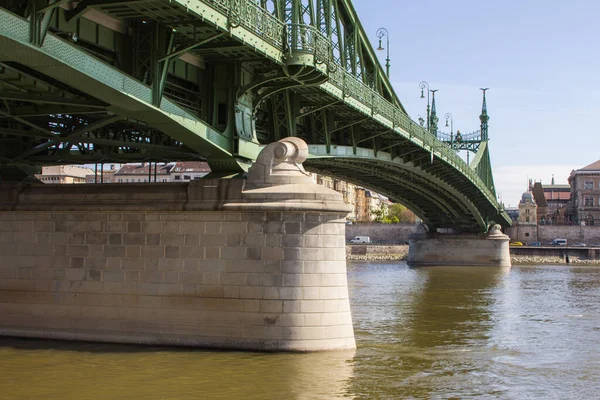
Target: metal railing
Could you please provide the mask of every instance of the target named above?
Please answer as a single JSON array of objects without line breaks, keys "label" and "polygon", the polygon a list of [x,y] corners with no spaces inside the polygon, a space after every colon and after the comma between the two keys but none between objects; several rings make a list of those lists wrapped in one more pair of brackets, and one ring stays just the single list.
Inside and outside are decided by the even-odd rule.
[{"label": "metal railing", "polygon": [[275,46],[280,48],[284,56],[291,51],[301,51],[314,54],[316,63],[326,64],[328,68],[329,82],[343,91],[343,97],[350,97],[356,100],[368,108],[373,116],[379,115],[392,123],[392,129],[401,134],[396,128],[400,129],[408,135],[407,139],[420,143],[422,147],[431,151],[458,170],[480,188],[492,203],[497,204],[497,200],[475,171],[471,168],[445,143],[433,136],[392,103],[347,71],[340,65],[334,61],[332,43],[313,26],[302,24],[285,24],[269,12],[251,0],[201,0],[227,15],[230,19],[232,26],[242,26]]},{"label": "metal railing", "polygon": [[200,0],[228,16],[230,25],[233,27],[242,26],[273,45],[282,49],[284,46],[284,32],[285,24],[273,15],[267,10],[250,0]]}]

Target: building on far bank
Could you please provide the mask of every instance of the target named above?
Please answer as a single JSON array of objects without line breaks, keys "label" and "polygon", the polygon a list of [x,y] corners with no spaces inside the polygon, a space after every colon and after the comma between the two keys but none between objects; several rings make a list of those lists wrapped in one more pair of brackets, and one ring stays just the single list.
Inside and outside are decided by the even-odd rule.
[{"label": "building on far bank", "polygon": [[92,170],[92,175],[86,175],[86,183],[90,184],[99,183],[116,183],[115,176],[118,167],[114,164],[110,164],[107,169],[106,167],[103,168],[99,168],[95,171]]},{"label": "building on far bank", "polygon": [[356,222],[370,222],[376,219],[380,215],[386,216],[389,201],[388,198],[370,190],[363,188],[356,188],[355,192],[356,194]]},{"label": "building on far bank", "polygon": [[169,175],[172,165],[161,163],[144,163],[140,164],[124,164],[115,174],[115,183],[132,183],[155,182],[169,182]]},{"label": "building on far bank", "polygon": [[570,185],[566,184],[561,185],[554,182],[554,178],[552,178],[552,183],[548,185],[541,182],[536,182],[532,185],[530,185],[530,189],[534,197],[534,200],[537,206],[537,223],[541,225],[552,224],[550,225],[563,224],[569,224],[566,215],[571,196],[571,192]]},{"label": "building on far bank", "polygon": [[207,162],[193,161],[187,161],[185,162],[176,162],[171,168],[169,173],[170,181],[177,182],[184,182],[192,180],[196,180],[200,179],[205,176],[211,171],[209,166]]},{"label": "building on far bank", "polygon": [[600,224],[600,159],[580,169],[572,171],[569,177],[569,182],[571,189],[571,201],[567,212],[567,216],[569,223],[586,225],[590,226]]},{"label": "building on far bank", "polygon": [[537,205],[534,199],[532,192],[526,190],[522,195],[521,199],[519,203],[519,208],[518,225],[537,225]]},{"label": "building on far bank", "polygon": [[81,184],[86,183],[86,175],[93,174],[93,170],[82,166],[72,165],[58,165],[52,166],[42,167],[42,174],[36,174],[35,177],[43,183],[48,184]]}]

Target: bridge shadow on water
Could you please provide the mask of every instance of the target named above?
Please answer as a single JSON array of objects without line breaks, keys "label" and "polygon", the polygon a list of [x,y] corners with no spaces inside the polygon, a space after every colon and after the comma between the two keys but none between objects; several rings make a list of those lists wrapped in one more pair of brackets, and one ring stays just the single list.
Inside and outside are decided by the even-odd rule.
[{"label": "bridge shadow on water", "polygon": [[269,353],[205,350],[188,348],[166,347],[11,338],[0,338],[0,386],[2,390],[2,398],[19,399],[43,398],[48,399],[76,398],[81,399],[280,399],[310,398],[323,399],[342,398],[353,372],[352,361],[356,351],[342,351],[311,353]]}]

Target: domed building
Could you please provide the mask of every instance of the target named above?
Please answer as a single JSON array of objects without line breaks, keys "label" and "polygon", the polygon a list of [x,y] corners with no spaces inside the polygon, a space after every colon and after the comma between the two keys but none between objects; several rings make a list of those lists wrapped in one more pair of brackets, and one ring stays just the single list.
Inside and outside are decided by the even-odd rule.
[{"label": "domed building", "polygon": [[522,194],[521,199],[519,203],[519,210],[518,225],[537,225],[537,205],[534,199],[532,192],[527,191]]}]

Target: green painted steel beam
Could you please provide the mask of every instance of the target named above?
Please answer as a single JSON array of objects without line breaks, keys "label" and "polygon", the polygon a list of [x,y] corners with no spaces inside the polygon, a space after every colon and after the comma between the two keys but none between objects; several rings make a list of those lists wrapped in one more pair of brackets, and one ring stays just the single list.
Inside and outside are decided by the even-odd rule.
[{"label": "green painted steel beam", "polygon": [[90,108],[102,109],[102,110],[106,109],[107,105],[108,104],[98,101],[76,98],[63,98],[42,93],[39,94],[35,93],[19,93],[0,91],[0,99],[5,100],[29,102],[43,104],[47,104],[71,106],[84,106]]},{"label": "green painted steel beam", "polygon": [[[42,47],[33,51],[28,40],[29,25],[27,21],[0,8],[0,57],[5,60],[16,61],[71,86],[84,93],[94,86],[93,95],[103,103],[110,105],[106,108],[115,114],[141,120],[183,142],[203,157],[214,161],[216,167],[224,165],[235,168],[235,160],[231,152],[231,140],[217,132],[205,123],[168,99],[164,99],[160,108],[152,106],[151,89],[111,66],[95,59],[92,55],[69,44],[63,40],[51,34],[47,37]],[[75,66],[72,60],[80,60]],[[24,124],[31,124],[25,120]]]}]

